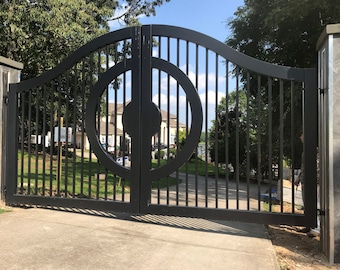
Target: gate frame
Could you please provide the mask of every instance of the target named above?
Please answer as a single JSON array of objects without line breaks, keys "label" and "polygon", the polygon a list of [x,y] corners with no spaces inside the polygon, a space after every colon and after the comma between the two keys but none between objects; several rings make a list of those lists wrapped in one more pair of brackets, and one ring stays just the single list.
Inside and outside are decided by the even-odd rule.
[{"label": "gate frame", "polygon": [[[142,57],[132,57],[140,71],[142,67],[151,67],[152,51],[152,36],[172,37],[189,41],[212,51],[239,66],[266,76],[288,80],[305,82],[304,86],[303,105],[304,116],[303,127],[305,135],[304,151],[305,155],[305,179],[312,179],[305,187],[305,192],[311,195],[306,197],[305,215],[289,215],[273,213],[253,212],[247,212],[236,210],[207,209],[199,208],[162,206],[158,205],[148,205],[142,208],[127,204],[118,204],[114,210],[119,211],[195,216],[210,218],[231,219],[242,221],[261,223],[274,223],[304,224],[311,227],[316,226],[316,168],[317,122],[313,120],[317,118],[317,102],[316,69],[308,69],[280,66],[264,62],[245,55],[234,50],[223,43],[201,33],[179,27],[160,25],[144,25],[146,26],[131,27],[109,33],[90,42],[73,53],[55,68],[36,78],[17,84],[11,84],[9,98],[9,114],[8,121],[12,123],[16,121],[17,114],[16,109],[16,91],[20,92],[24,87],[32,88],[55,77],[74,64],[79,59],[103,45],[125,38],[128,33],[129,38],[133,37],[132,54],[134,55],[142,48]],[[52,204],[67,207],[87,207],[89,201],[64,198],[51,198],[35,196],[26,197],[16,194],[16,184],[9,179],[17,179],[17,173],[13,170],[7,170],[8,188],[7,199],[9,203]],[[150,161],[143,160],[133,177],[139,180],[139,184],[132,192],[137,199],[141,196],[142,202],[147,202],[150,191],[148,185],[142,185],[140,180],[148,177],[150,173],[140,169],[148,167]],[[15,147],[19,144],[12,134],[17,134],[16,125],[8,129],[8,144]],[[17,166],[16,153],[8,149],[9,166]],[[95,201],[96,205],[102,210],[110,210],[111,201]],[[151,82],[146,79],[151,76],[147,72],[143,78],[143,87],[151,86]],[[134,81],[134,87],[140,89],[142,81],[137,76]],[[146,149],[147,145],[142,145],[136,152],[134,157]],[[137,100],[148,99],[147,95],[137,96]],[[140,121],[148,121],[141,112]],[[142,132],[142,125],[137,129]],[[143,57],[144,64],[141,63]]]}]

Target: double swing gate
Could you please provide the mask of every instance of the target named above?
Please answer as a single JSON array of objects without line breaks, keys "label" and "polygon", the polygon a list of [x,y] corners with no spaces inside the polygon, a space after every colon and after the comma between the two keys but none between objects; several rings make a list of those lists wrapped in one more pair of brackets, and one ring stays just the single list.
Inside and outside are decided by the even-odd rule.
[{"label": "double swing gate", "polygon": [[[7,161],[6,196],[7,204],[29,204],[135,213],[147,213],[235,220],[262,223],[274,223],[314,225],[316,221],[316,192],[317,90],[315,84],[315,70],[284,67],[263,62],[244,55],[213,39],[200,33],[177,27],[157,25],[127,28],[106,34],[81,47],[53,69],[36,78],[10,85],[8,100]],[[296,171],[304,164],[305,188],[304,210],[297,209],[303,204],[301,187],[295,188]],[[304,144],[299,138],[304,131]]]}]

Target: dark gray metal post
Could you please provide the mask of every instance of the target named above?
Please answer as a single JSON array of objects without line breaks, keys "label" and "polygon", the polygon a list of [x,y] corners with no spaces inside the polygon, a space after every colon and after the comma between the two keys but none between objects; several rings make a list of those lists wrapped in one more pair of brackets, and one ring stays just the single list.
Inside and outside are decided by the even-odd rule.
[{"label": "dark gray metal post", "polygon": [[0,136],[0,150],[1,148],[0,155],[0,205],[5,199],[5,193],[6,185],[5,181],[6,169],[6,149],[8,146],[5,142],[7,127],[6,129],[7,110],[6,105],[7,99],[7,95],[10,83],[17,83],[19,80],[20,73],[23,68],[23,64],[0,56],[0,125],[1,129]]},{"label": "dark gray metal post", "polygon": [[318,58],[319,63],[318,69],[319,107],[319,130],[320,186],[320,206],[321,248],[328,258],[330,263],[340,263],[340,213],[339,209],[340,201],[340,126],[339,120],[340,118],[340,109],[337,105],[340,101],[340,78],[338,74],[340,66],[340,24],[327,25],[317,42]]}]

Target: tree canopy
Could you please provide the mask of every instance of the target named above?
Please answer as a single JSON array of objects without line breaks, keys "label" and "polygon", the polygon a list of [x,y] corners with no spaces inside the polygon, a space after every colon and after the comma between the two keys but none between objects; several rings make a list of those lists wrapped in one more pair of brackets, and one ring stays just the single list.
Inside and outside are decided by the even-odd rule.
[{"label": "tree canopy", "polygon": [[227,39],[226,44],[241,52],[261,60],[277,64],[298,67],[315,67],[317,59],[316,54],[316,43],[326,24],[336,23],[340,22],[340,2],[336,0],[312,0],[298,1],[276,0],[244,0],[244,6],[238,8],[234,15],[234,19],[231,19],[228,24],[233,34]]},{"label": "tree canopy", "polygon": [[[225,113],[218,113],[218,118],[213,124],[209,137],[212,160],[223,163],[227,157],[234,167],[236,162],[241,166],[245,164],[245,137],[249,139],[250,168],[260,169],[257,164],[260,159],[262,173],[266,173],[271,164],[279,163],[280,149],[278,148],[280,130],[283,129],[283,153],[285,161],[293,162],[292,166],[298,168],[301,164],[301,156],[302,146],[299,140],[302,124],[302,90],[300,84],[294,85],[294,93],[290,91],[292,86],[287,82],[283,83],[283,90],[280,94],[279,79],[261,77],[261,80],[256,79],[257,74],[249,83],[246,77],[247,73],[242,71],[239,67],[235,66],[235,70],[241,70],[241,88],[236,90],[241,94],[248,86],[249,96],[248,104],[250,111],[246,114],[241,112],[242,99],[239,100],[240,111],[241,115],[238,119],[234,119],[232,114],[228,113],[228,129],[225,128]],[[244,6],[239,7],[235,13],[235,17],[227,22],[232,34],[226,39],[226,44],[241,52],[254,58],[274,64],[304,68],[317,67],[316,43],[324,28],[328,24],[340,22],[340,2],[333,0],[312,0],[298,1],[276,0],[271,1],[265,0],[244,0]],[[271,154],[268,155],[268,147],[269,135],[272,142]],[[238,143],[234,142],[237,135],[234,135],[236,127],[235,122],[238,126]],[[238,148],[238,157],[235,161],[235,143]],[[224,157],[224,145],[228,145],[228,153]],[[282,116],[279,109],[282,97]],[[250,129],[246,132],[245,125],[246,121]],[[221,106],[225,108],[226,102],[222,100]],[[270,96],[268,88],[269,84],[272,90]],[[233,100],[232,91],[228,99]],[[253,110],[260,112],[256,117]],[[280,119],[282,119],[284,128],[281,127]],[[295,151],[290,150],[294,143]],[[270,109],[267,103],[270,97]],[[260,152],[255,146],[260,145]],[[249,113],[247,120],[243,117]],[[260,135],[261,141],[256,141]],[[260,90],[260,97],[256,92]]]},{"label": "tree canopy", "polygon": [[[247,130],[246,121],[247,97],[246,93],[243,91],[233,91],[228,98],[228,106],[227,103],[227,99],[223,97],[217,107],[217,114],[218,116],[217,121],[213,121],[213,123],[209,133],[209,145],[211,161],[218,163],[231,163],[235,169],[237,161],[241,164],[245,162],[246,156],[246,134]],[[237,135],[240,139],[239,147],[239,155],[237,158],[236,152],[237,145],[236,141]]]},{"label": "tree canopy", "polygon": [[[92,1],[84,0],[34,0],[32,1],[22,0],[16,1],[2,1],[0,4],[0,34],[1,38],[0,43],[0,55],[25,64],[22,74],[23,79],[34,77],[53,67],[57,64],[66,56],[89,41],[109,31],[109,22],[115,20],[121,20],[127,25],[138,24],[138,16],[145,14],[146,16],[155,15],[155,7],[171,0],[128,0],[124,1],[118,0],[96,0]],[[122,13],[117,14],[119,9]]]}]

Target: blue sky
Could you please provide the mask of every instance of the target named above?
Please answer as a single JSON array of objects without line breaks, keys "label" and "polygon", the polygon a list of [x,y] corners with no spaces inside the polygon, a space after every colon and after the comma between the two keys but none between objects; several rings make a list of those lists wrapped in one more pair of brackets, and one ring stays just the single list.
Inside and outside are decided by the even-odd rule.
[{"label": "blue sky", "polygon": [[[212,0],[208,1],[204,0],[171,0],[156,9],[156,16],[139,18],[142,24],[164,24],[178,26],[201,32],[210,36],[220,41],[224,42],[230,33],[226,23],[229,18],[231,18],[238,7],[243,5],[244,1],[242,0]],[[115,30],[120,26],[116,26],[111,29]]]},{"label": "blue sky", "polygon": [[[148,17],[144,16],[139,19],[142,24],[163,24],[177,26],[186,28],[200,32],[212,37],[222,42],[226,40],[230,34],[227,24],[227,21],[233,17],[235,12],[239,6],[243,6],[244,0],[212,0],[208,1],[200,0],[171,0],[156,9],[156,16]],[[196,76],[198,76],[199,83],[197,89],[202,103],[202,107],[205,112],[205,104],[208,103],[208,126],[211,126],[211,119],[213,118],[216,105],[216,94],[219,102],[224,94],[221,89],[225,88],[225,75],[222,73],[219,87],[215,83],[215,75],[209,73],[209,90],[206,94],[205,85],[205,79],[206,75],[204,72],[196,75],[190,69],[189,77],[194,85]],[[152,101],[162,109],[167,108],[168,102],[171,107],[169,112],[174,113],[177,98],[180,100],[179,108],[184,110],[186,102],[186,98],[183,90],[178,98],[171,93],[169,99],[165,93],[161,93],[161,104],[158,104],[158,94],[153,96]],[[234,78],[230,78],[228,84],[231,91],[236,87]],[[125,27],[114,22],[111,28],[112,31]],[[171,89],[176,89],[176,80],[170,79]],[[167,77],[163,77],[161,83],[167,85]],[[184,122],[183,116],[186,113],[180,113],[180,120]],[[167,90],[165,86],[161,88]],[[182,70],[186,67],[180,67]]]}]

